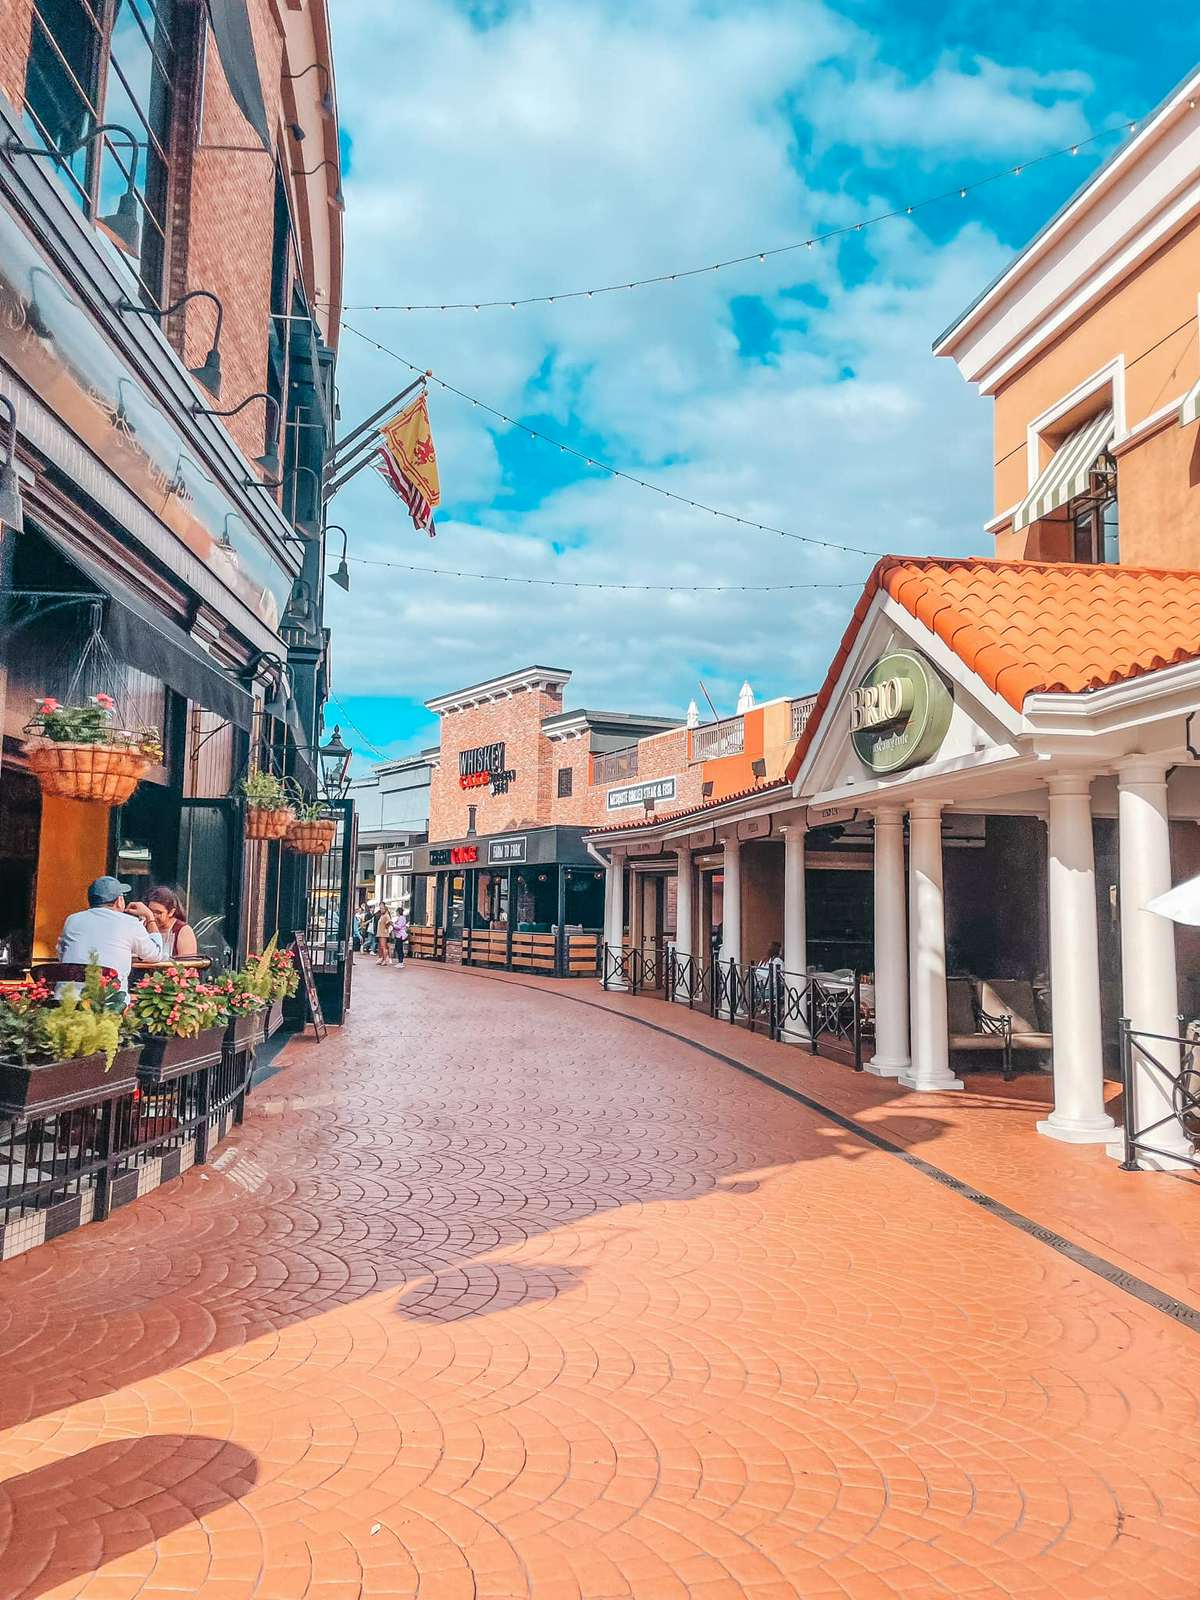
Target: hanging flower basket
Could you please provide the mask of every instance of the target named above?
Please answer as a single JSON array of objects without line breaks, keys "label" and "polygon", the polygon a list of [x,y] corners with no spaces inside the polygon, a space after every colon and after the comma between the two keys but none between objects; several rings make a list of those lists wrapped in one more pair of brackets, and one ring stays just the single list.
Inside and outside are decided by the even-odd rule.
[{"label": "hanging flower basket", "polygon": [[336,830],[336,821],[332,819],[293,820],[287,831],[287,847],[295,852],[307,855],[318,856],[328,854],[332,846]]},{"label": "hanging flower basket", "polygon": [[59,743],[28,742],[25,747],[31,769],[44,794],[114,806],[123,804],[132,796],[140,781],[153,763],[151,757],[142,751],[122,744]]},{"label": "hanging flower basket", "polygon": [[295,815],[289,806],[275,807],[248,805],[245,810],[245,838],[252,840],[277,840],[286,838]]},{"label": "hanging flower basket", "polygon": [[149,768],[163,757],[161,741],[155,730],[129,731],[115,726],[116,706],[111,696],[96,693],[83,704],[63,705],[49,697],[39,701],[25,731],[33,737],[24,745],[30,767],[44,794],[114,806],[126,803]]}]

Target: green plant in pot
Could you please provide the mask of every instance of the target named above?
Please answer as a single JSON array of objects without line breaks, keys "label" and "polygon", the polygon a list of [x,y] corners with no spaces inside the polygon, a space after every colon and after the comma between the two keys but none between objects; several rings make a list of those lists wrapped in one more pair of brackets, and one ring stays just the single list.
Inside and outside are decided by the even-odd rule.
[{"label": "green plant in pot", "polygon": [[306,855],[325,855],[331,849],[336,832],[336,821],[327,804],[321,800],[307,801],[301,796],[293,801],[294,819],[287,829],[287,848]]},{"label": "green plant in pot", "polygon": [[286,835],[295,815],[286,780],[280,779],[269,772],[253,769],[240,781],[239,792],[245,806],[245,836],[250,839],[283,839]]},{"label": "green plant in pot", "polygon": [[56,998],[45,984],[34,982],[9,993],[0,1003],[0,1116],[44,1116],[94,1102],[134,1082],[139,1051],[123,1048],[131,1033],[123,1009],[123,997],[115,980],[105,978],[94,958],[87,966],[84,984],[65,984]]}]

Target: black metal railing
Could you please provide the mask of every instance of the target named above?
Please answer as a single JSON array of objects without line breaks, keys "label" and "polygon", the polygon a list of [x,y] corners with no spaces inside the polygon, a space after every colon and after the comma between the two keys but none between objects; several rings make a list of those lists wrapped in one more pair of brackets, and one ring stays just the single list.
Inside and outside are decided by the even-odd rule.
[{"label": "black metal railing", "polygon": [[194,1162],[206,1160],[210,1120],[230,1110],[234,1122],[240,1121],[253,1067],[253,1049],[225,1047],[219,1061],[165,1082],[140,1081],[129,1092],[56,1114],[0,1120],[0,1227],[7,1228],[70,1200],[80,1200],[79,1216],[64,1225],[104,1218],[117,1205],[137,1194],[138,1173],[153,1160],[194,1143]]},{"label": "black metal railing", "polygon": [[[1124,1154],[1122,1169],[1130,1171],[1139,1170],[1139,1156],[1161,1157],[1200,1169],[1197,1143],[1200,1139],[1200,1038],[1190,1034],[1164,1035],[1134,1029],[1125,1017],[1119,1022],[1121,1069],[1124,1094],[1123,1136]],[[1171,1108],[1153,1121],[1141,1123],[1142,1116],[1148,1114],[1139,1108],[1138,1081],[1151,1083]],[[1162,1144],[1168,1130],[1180,1130],[1187,1142],[1186,1148]]]},{"label": "black metal railing", "polygon": [[849,1054],[856,1072],[863,1069],[864,1044],[873,1033],[873,1015],[863,999],[861,974],[802,974],[786,971],[780,962],[742,964],[728,958],[705,962],[696,956],[680,954],[671,944],[657,957],[659,982],[647,983],[647,970],[654,970],[637,948],[602,944],[599,949],[598,972],[604,988],[620,987],[635,995],[649,988],[660,989],[665,1002],[684,1005],[753,1032],[762,1031],[775,1041],[786,1037],[807,1041],[814,1055],[832,1046]]}]

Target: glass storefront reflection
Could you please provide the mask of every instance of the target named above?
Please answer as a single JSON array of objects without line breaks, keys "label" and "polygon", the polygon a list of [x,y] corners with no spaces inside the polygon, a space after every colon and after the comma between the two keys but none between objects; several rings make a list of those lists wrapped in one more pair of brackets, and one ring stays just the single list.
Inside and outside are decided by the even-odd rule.
[{"label": "glass storefront reflection", "polygon": [[84,311],[73,300],[11,214],[0,209],[0,354],[62,422],[267,625],[276,629],[291,587],[291,578],[253,534],[233,502],[182,446],[180,434]]}]

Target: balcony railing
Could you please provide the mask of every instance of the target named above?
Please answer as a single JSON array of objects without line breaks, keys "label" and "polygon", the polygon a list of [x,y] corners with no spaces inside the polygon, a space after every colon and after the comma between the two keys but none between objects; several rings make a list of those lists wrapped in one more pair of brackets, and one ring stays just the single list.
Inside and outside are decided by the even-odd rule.
[{"label": "balcony railing", "polygon": [[638,745],[632,745],[621,749],[595,756],[593,760],[593,784],[603,784],[626,780],[637,776],[638,768]]},{"label": "balcony railing", "polygon": [[701,726],[693,730],[691,744],[691,760],[693,763],[744,753],[744,717],[736,717]]},{"label": "balcony railing", "polygon": [[799,739],[806,727],[817,698],[814,694],[791,701],[791,738]]}]

